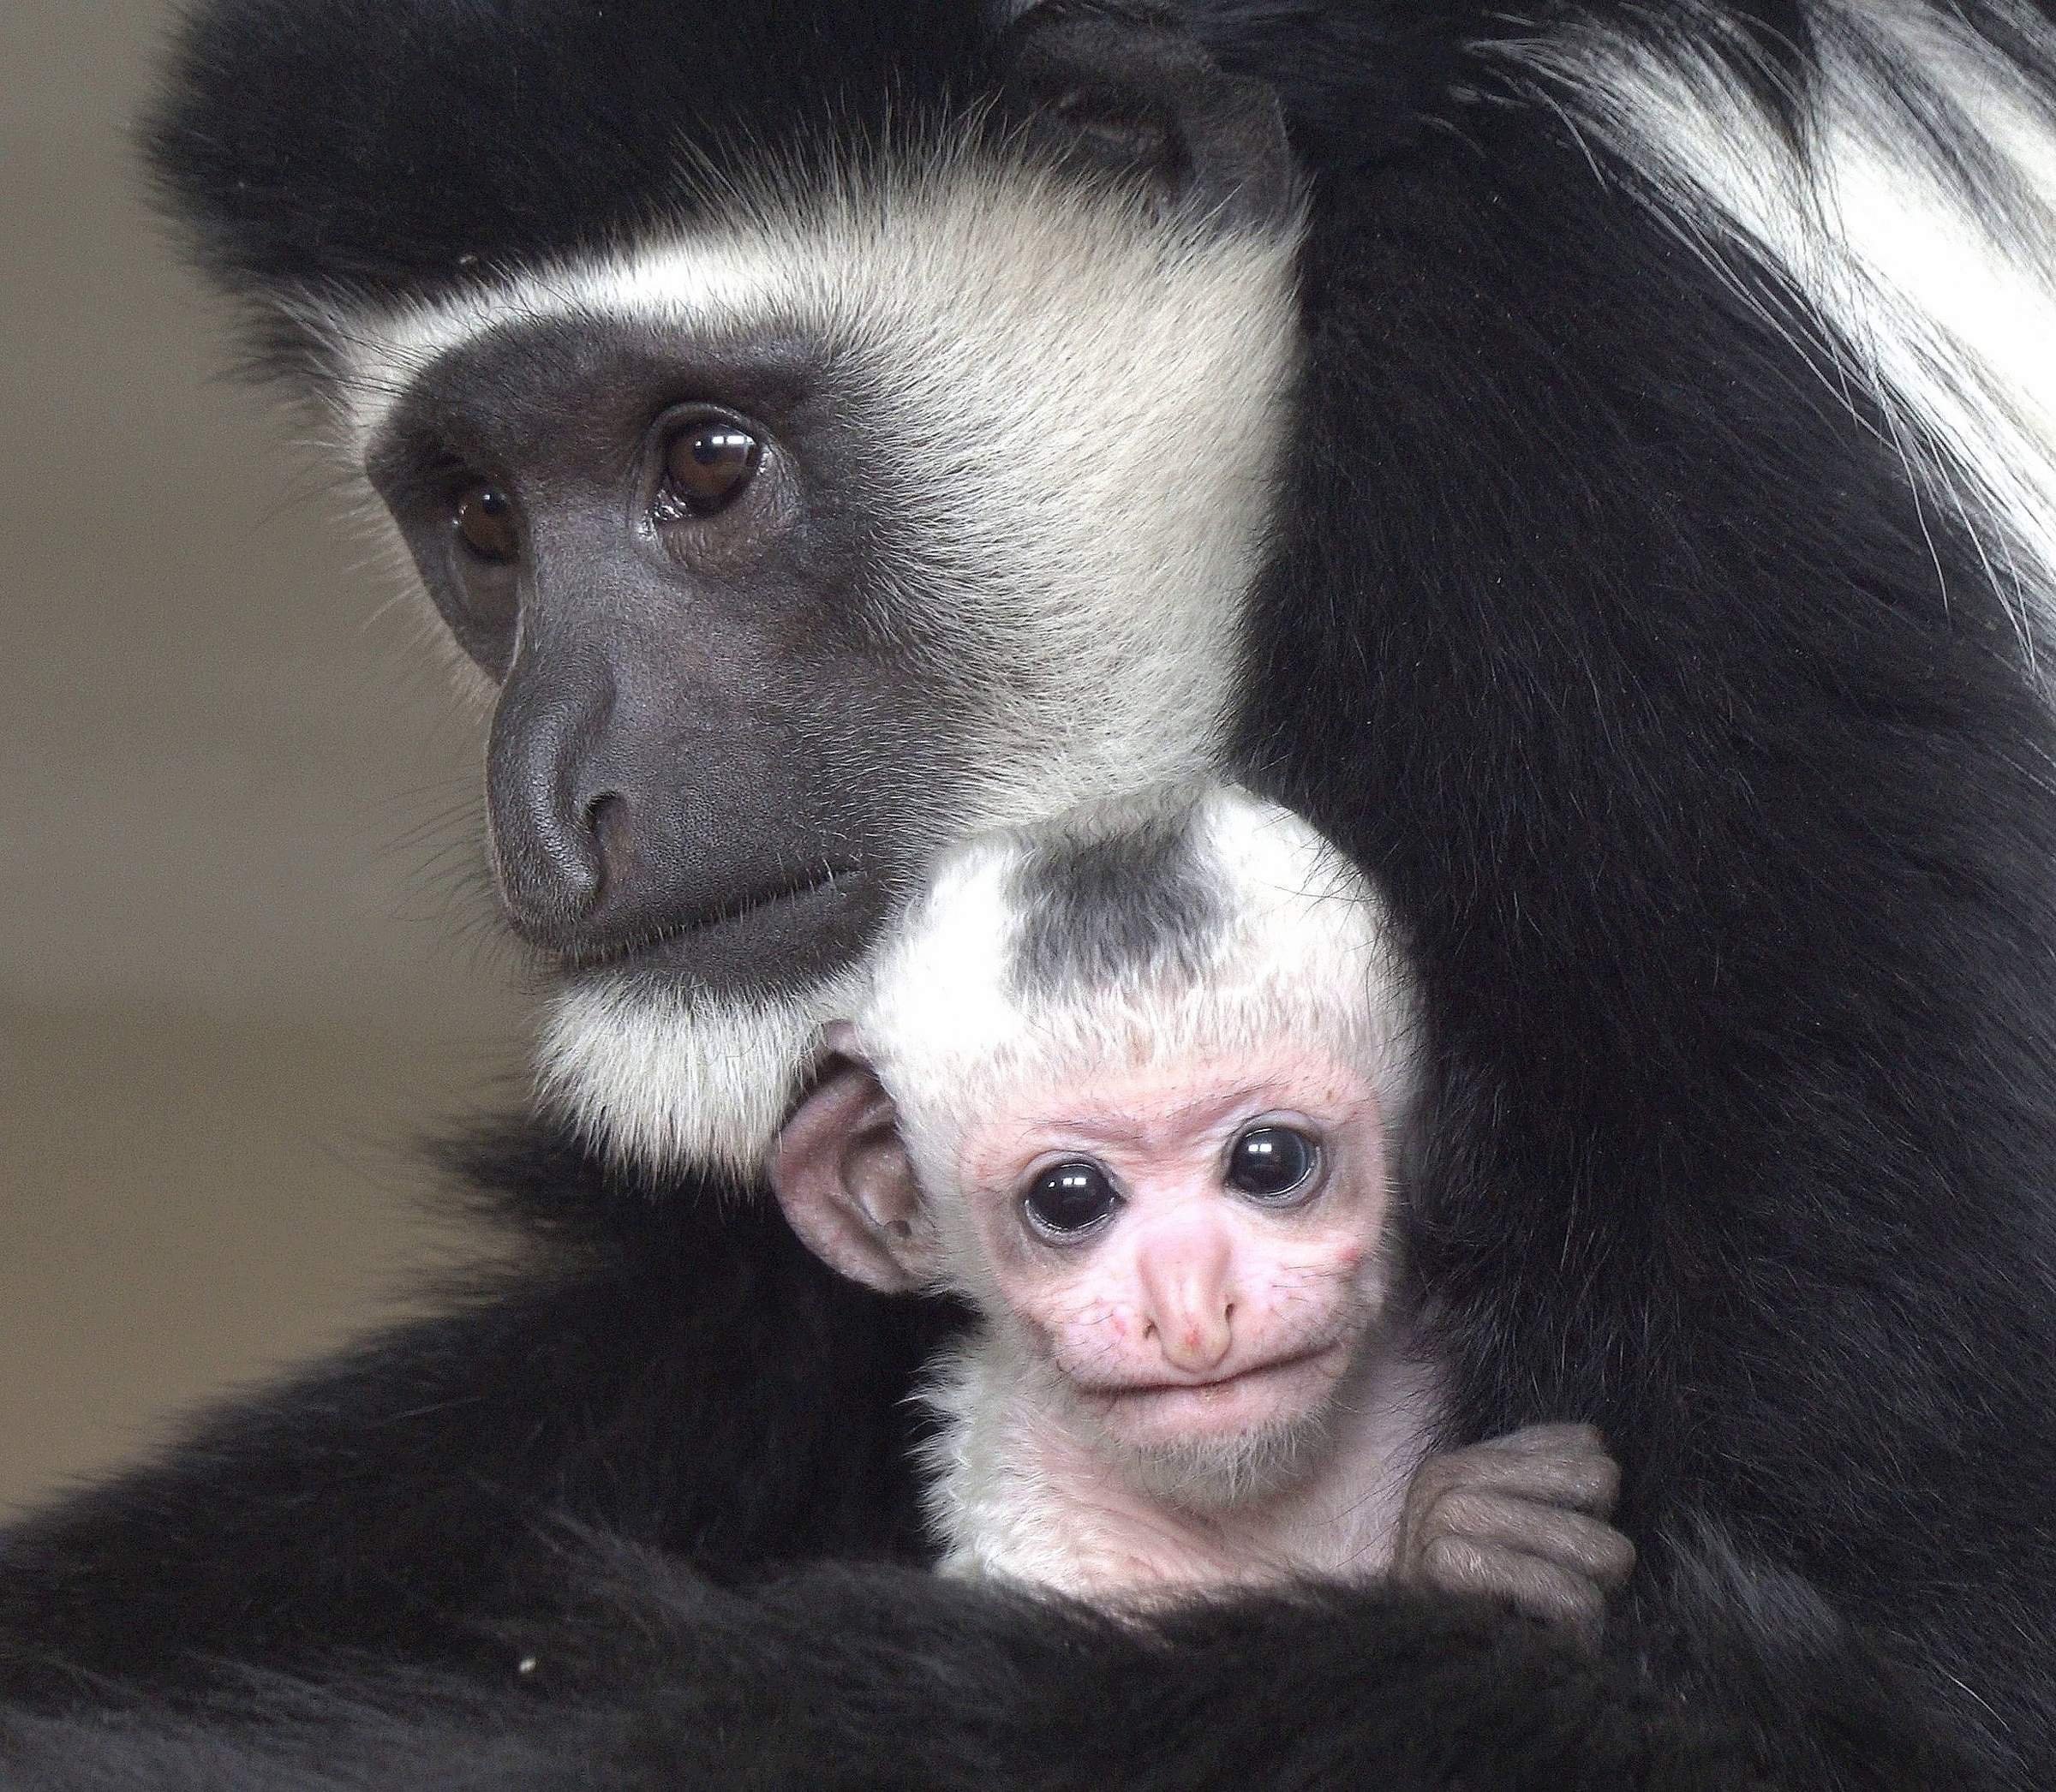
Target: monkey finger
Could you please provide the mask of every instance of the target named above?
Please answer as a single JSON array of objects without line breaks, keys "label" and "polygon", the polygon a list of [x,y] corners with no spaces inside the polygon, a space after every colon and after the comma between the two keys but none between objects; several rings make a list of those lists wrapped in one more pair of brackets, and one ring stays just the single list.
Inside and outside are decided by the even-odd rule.
[{"label": "monkey finger", "polygon": [[1599,1427],[1587,1422],[1553,1422],[1531,1425],[1485,1441],[1479,1448],[1507,1454],[1552,1456],[1593,1455],[1605,1456],[1609,1454]]},{"label": "monkey finger", "polygon": [[[1597,1428],[1587,1424],[1554,1424],[1531,1426],[1485,1442],[1461,1454],[1505,1478],[1499,1484],[1511,1489],[1527,1467],[1539,1496],[1587,1509],[1609,1511],[1618,1494],[1620,1470]],[[1575,1496],[1567,1499],[1562,1489]]]},{"label": "monkey finger", "polygon": [[1414,1511],[1422,1512],[1457,1490],[1493,1490],[1604,1518],[1611,1512],[1619,1490],[1619,1469],[1612,1459],[1603,1453],[1511,1451],[1490,1443],[1429,1457],[1416,1473],[1407,1502]]},{"label": "monkey finger", "polygon": [[1443,1539],[1461,1539],[1484,1546],[1506,1547],[1564,1568],[1608,1590],[1623,1585],[1637,1560],[1634,1544],[1623,1533],[1604,1521],[1557,1506],[1540,1504],[1503,1493],[1463,1490],[1444,1496],[1430,1515],[1418,1537],[1417,1547],[1425,1550]]},{"label": "monkey finger", "polygon": [[1526,1616],[1543,1622],[1590,1651],[1597,1652],[1605,1628],[1605,1597],[1598,1585],[1571,1570],[1512,1549],[1456,1537],[1443,1537],[1430,1545],[1423,1563],[1425,1584],[1446,1592],[1482,1595],[1499,1599]]}]

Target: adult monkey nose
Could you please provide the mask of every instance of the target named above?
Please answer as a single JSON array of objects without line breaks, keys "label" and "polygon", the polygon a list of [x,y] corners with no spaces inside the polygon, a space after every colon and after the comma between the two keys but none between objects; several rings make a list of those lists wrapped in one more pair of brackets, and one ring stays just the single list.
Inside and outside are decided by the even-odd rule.
[{"label": "adult monkey nose", "polygon": [[1139,1242],[1135,1261],[1147,1337],[1154,1342],[1168,1365],[1183,1373],[1200,1375],[1219,1367],[1228,1356],[1234,1341],[1233,1243],[1225,1229],[1214,1222],[1179,1224]]}]

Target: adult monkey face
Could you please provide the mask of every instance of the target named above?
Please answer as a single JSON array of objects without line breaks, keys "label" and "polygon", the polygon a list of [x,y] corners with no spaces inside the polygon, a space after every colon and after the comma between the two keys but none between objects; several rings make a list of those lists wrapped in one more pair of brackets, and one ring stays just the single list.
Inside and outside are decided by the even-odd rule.
[{"label": "adult monkey face", "polygon": [[971,829],[1219,763],[1240,678],[1239,612],[1254,571],[1293,361],[1294,182],[1275,104],[1149,17],[1069,6],[1039,9],[1008,35],[986,95],[857,156],[782,146],[726,176],[716,205],[630,248],[349,321],[332,349],[359,450],[455,640],[494,689],[487,783],[493,860],[508,919],[562,973],[542,1048],[546,1088],[615,1148],[658,1162],[687,1155],[752,1162],[773,1134],[814,1024],[838,1009],[840,977],[938,845]]}]

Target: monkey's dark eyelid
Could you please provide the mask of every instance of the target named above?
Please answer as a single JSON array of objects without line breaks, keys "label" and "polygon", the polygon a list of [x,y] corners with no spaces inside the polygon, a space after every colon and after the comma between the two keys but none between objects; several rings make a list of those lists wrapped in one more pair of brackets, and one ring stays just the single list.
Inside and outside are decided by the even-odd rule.
[{"label": "monkey's dark eyelid", "polygon": [[1112,1210],[1085,1225],[1067,1229],[1058,1229],[1037,1218],[1031,1210],[1025,1210],[1031,1231],[1043,1242],[1061,1247],[1079,1244],[1097,1236],[1112,1222]]}]

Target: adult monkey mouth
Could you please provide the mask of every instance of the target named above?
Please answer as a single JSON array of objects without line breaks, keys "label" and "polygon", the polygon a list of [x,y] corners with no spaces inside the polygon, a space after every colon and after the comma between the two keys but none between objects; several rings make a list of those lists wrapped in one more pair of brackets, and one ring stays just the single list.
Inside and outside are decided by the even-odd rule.
[{"label": "adult monkey mouth", "polygon": [[817,870],[768,881],[724,899],[682,914],[673,921],[629,940],[595,948],[558,953],[560,966],[571,972],[656,970],[697,975],[710,959],[724,958],[730,936],[761,936],[765,941],[807,919],[812,911],[860,899],[861,874],[853,864],[828,863]]}]

